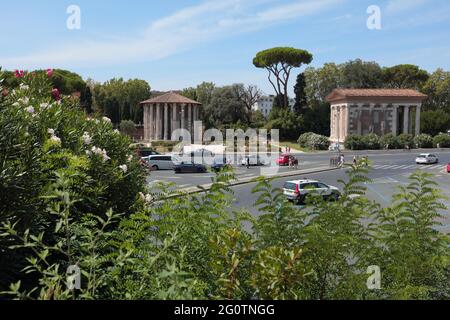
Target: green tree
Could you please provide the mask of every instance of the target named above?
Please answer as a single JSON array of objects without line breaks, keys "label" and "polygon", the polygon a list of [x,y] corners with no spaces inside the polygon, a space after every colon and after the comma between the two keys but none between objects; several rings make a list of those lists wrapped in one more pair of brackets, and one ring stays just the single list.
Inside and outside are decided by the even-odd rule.
[{"label": "green tree", "polygon": [[334,63],[326,63],[320,68],[307,68],[304,73],[306,82],[305,93],[307,98],[308,104],[318,103],[326,103],[326,98],[334,89],[342,87],[342,74],[339,66]]},{"label": "green tree", "polygon": [[425,84],[423,88],[423,92],[428,95],[428,99],[425,102],[424,106],[426,110],[433,110],[440,109],[449,112],[450,110],[450,72],[446,71],[442,69],[438,69],[433,73],[432,73],[428,80]]},{"label": "green tree", "polygon": [[136,126],[134,122],[130,120],[122,120],[120,124],[120,131],[124,134],[131,136],[136,132]]},{"label": "green tree", "polygon": [[355,59],[357,60],[350,61],[343,64],[340,67],[342,73],[341,86],[344,88],[357,88],[361,89],[368,88],[379,88],[383,87],[382,70],[378,63],[374,62],[366,62],[359,59]]},{"label": "green tree", "polygon": [[[269,73],[269,77],[268,78],[275,91],[277,96],[284,95],[284,100],[283,107],[289,108],[288,93],[288,87],[290,75],[293,68],[299,68],[304,64],[308,64],[312,62],[313,58],[312,54],[304,50],[287,47],[277,47],[275,48],[265,50],[258,53],[253,60],[254,67],[266,69]],[[274,75],[275,80],[271,79]]]},{"label": "green tree", "polygon": [[305,88],[306,90],[306,78],[304,73],[300,73],[297,77],[296,85],[294,86],[295,100],[294,111],[298,114],[303,114],[305,113],[308,106],[306,93]]},{"label": "green tree", "polygon": [[294,112],[289,109],[281,108],[274,108],[269,116],[269,121],[266,126],[267,129],[279,129],[280,139],[296,140],[300,134],[302,127],[302,122],[301,117],[297,116]]},{"label": "green tree", "polygon": [[434,111],[426,111],[421,113],[421,132],[434,136],[442,132],[447,132],[447,130],[450,130],[450,114],[443,110],[436,110]]},{"label": "green tree", "polygon": [[136,79],[125,81],[121,78],[117,79],[112,79],[102,84],[96,84],[94,87],[94,100],[95,110],[100,112],[112,119],[113,123],[117,125],[123,120],[130,120],[136,123],[143,123],[143,109],[139,103],[151,97],[150,87],[147,81]]},{"label": "green tree", "polygon": [[401,89],[410,89],[421,90],[428,79],[429,75],[427,71],[420,69],[417,65],[404,64],[382,69],[383,78],[384,86],[388,88]]},{"label": "green tree", "polygon": [[225,126],[230,126],[237,123],[237,122],[248,123],[246,107],[238,94],[238,90],[235,84],[231,86],[228,86],[215,88],[210,99],[210,103],[203,105],[203,118],[207,127],[223,128]]}]

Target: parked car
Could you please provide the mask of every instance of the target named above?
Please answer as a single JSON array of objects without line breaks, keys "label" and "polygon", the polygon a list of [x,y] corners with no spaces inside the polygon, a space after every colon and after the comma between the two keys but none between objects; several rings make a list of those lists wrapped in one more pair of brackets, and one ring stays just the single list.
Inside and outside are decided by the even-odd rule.
[{"label": "parked car", "polygon": [[211,164],[211,169],[216,172],[218,172],[224,168],[226,167],[230,167],[229,163],[228,165],[227,163],[227,159],[225,158],[215,158],[212,165]]},{"label": "parked car", "polygon": [[439,163],[439,160],[437,156],[433,154],[420,154],[416,159],[416,163],[419,164],[435,164]]},{"label": "parked car", "polygon": [[258,155],[248,155],[250,156],[245,156],[241,161],[241,165],[246,167],[248,162],[250,166],[264,166],[265,164]]},{"label": "parked car", "polygon": [[174,169],[175,173],[206,173],[207,171],[207,167],[202,164],[196,164],[192,162],[181,162],[181,163],[174,166]]},{"label": "parked car", "polygon": [[144,148],[140,149],[137,149],[137,152],[140,157],[143,158],[154,155],[159,155],[161,154],[152,149],[148,148]]},{"label": "parked car", "polygon": [[294,165],[298,165],[298,159],[291,155],[287,154],[283,154],[276,160],[276,164],[279,166],[289,166],[290,159],[292,161]]},{"label": "parked car", "polygon": [[288,200],[294,202],[298,204],[303,204],[308,194],[315,193],[321,195],[324,199],[331,200],[339,200],[341,193],[337,187],[331,186],[321,182],[313,180],[296,180],[292,181],[288,181],[284,184],[283,191]]},{"label": "parked car", "polygon": [[149,167],[154,171],[161,170],[173,170],[175,165],[179,162],[178,158],[172,155],[150,155],[152,156],[143,157],[142,159],[147,162]]}]

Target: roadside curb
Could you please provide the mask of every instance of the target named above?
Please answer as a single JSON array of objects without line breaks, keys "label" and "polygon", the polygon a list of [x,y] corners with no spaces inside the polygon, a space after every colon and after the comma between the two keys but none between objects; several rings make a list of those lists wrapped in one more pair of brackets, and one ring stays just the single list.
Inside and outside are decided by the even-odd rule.
[{"label": "roadside curb", "polygon": [[[277,179],[296,176],[305,174],[312,174],[331,171],[340,170],[340,168],[320,167],[321,168],[312,169],[298,170],[289,172],[281,173],[280,175],[263,177],[265,180],[273,179]],[[179,192],[169,196],[166,199],[174,198],[179,196],[195,194],[204,192],[210,190],[213,184],[213,183],[202,185],[201,186],[191,187],[179,190]],[[253,183],[259,178],[263,176],[257,177],[252,177],[234,180],[226,186],[231,187]]]}]

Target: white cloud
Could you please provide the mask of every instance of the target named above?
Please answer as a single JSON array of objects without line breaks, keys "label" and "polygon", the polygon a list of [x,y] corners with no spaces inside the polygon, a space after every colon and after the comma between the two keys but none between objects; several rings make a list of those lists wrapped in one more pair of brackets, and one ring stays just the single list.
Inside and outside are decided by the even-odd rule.
[{"label": "white cloud", "polygon": [[[36,68],[57,67],[64,68],[122,64],[125,60],[134,62],[158,60],[194,47],[200,44],[235,34],[266,28],[272,24],[279,23],[309,15],[315,14],[331,8],[344,0],[299,0],[283,5],[275,5],[269,0],[237,0],[219,1],[209,0],[198,5],[185,8],[151,23],[143,33],[132,36],[100,41],[91,40],[75,44],[63,44],[50,50],[16,57],[0,57],[3,66],[7,68],[22,68],[31,69]],[[265,7],[258,11],[261,6]]]},{"label": "white cloud", "polygon": [[418,7],[430,1],[428,0],[389,0],[388,5],[387,3],[386,9],[388,13],[397,13],[409,10]]}]

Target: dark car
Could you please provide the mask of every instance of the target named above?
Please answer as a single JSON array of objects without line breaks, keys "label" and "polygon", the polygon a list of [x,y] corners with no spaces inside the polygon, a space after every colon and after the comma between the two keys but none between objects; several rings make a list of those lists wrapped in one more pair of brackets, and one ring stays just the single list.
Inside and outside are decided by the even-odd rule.
[{"label": "dark car", "polygon": [[197,164],[190,162],[183,162],[180,164],[175,165],[174,170],[175,173],[203,173],[207,172],[207,168],[203,165],[201,164]]},{"label": "dark car", "polygon": [[159,155],[161,154],[152,149],[138,149],[137,152],[141,158],[143,158],[154,155]]},{"label": "dark car", "polygon": [[220,160],[222,159],[215,159],[212,165],[211,164],[211,169],[216,172],[218,172],[225,168],[230,167],[229,163],[228,165],[226,159]]}]

